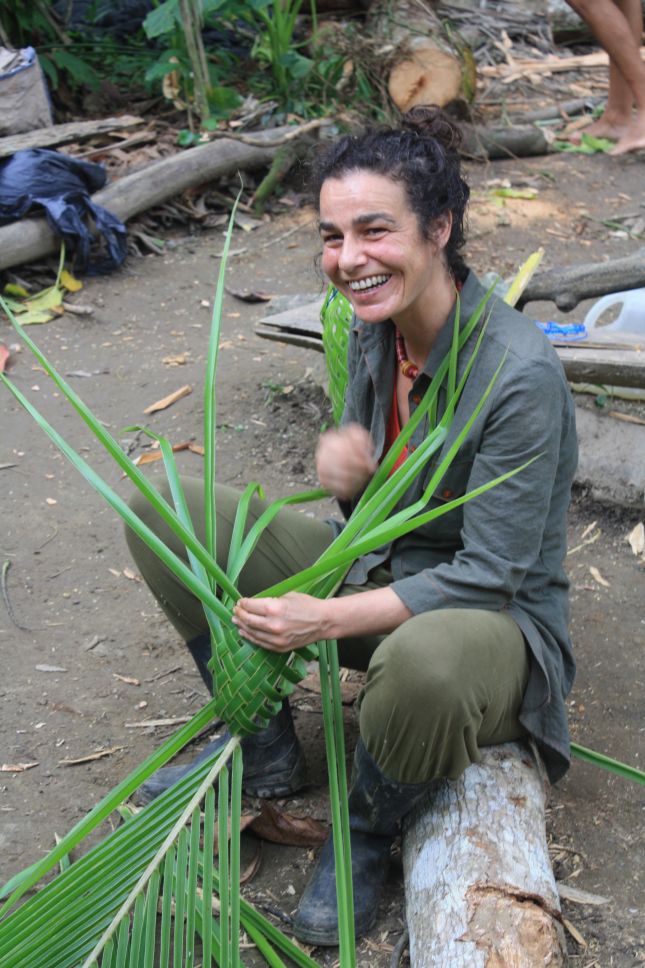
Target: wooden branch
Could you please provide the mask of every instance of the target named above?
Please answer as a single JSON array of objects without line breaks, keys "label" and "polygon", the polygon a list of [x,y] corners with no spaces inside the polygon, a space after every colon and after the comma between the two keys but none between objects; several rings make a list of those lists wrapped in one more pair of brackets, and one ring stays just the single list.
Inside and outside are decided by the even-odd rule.
[{"label": "wooden branch", "polygon": [[519,300],[518,307],[522,307],[531,301],[546,300],[553,300],[560,310],[567,312],[575,308],[582,300],[614,292],[638,288],[645,286],[645,247],[642,247],[629,256],[600,263],[589,263],[539,271],[532,278]]},{"label": "wooden branch", "polygon": [[454,968],[533,968],[538,965],[565,966],[566,952],[558,894],[549,859],[545,833],[545,783],[540,766],[526,745],[513,743],[483,749],[481,763],[471,765],[457,782],[445,781],[406,819],[403,843],[403,858],[411,968],[434,968],[439,965]]},{"label": "wooden branch", "polygon": [[88,121],[82,121],[44,127],[20,134],[12,135],[0,138],[0,158],[9,156],[20,150],[35,148],[52,147],[84,140],[99,134],[130,127],[145,123],[144,119],[136,116],[124,115],[125,116]]},{"label": "wooden branch", "polygon": [[[609,68],[609,57],[603,50],[589,54],[565,57],[547,57],[536,60],[516,60],[511,64],[503,64],[478,67],[478,72],[481,76],[499,78],[503,84],[508,85],[523,77],[595,68]],[[645,60],[645,47],[640,47],[641,58]]]},{"label": "wooden branch", "polygon": [[[294,129],[291,125],[258,133],[254,138],[261,146],[251,146],[232,139],[217,140],[159,161],[114,182],[92,196],[94,201],[125,221],[187,189],[241,170],[252,170],[269,165],[277,149],[287,135],[292,141]],[[0,269],[36,260],[58,250],[60,242],[43,217],[31,217],[0,227]]]}]

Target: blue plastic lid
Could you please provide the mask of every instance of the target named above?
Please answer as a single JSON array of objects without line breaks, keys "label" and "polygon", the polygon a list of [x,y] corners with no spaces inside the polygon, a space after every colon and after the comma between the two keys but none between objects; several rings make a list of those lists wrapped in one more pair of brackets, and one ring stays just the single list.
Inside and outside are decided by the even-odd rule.
[{"label": "blue plastic lid", "polygon": [[535,320],[536,325],[541,329],[550,340],[559,341],[575,341],[587,338],[588,333],[584,323],[558,323],[554,321],[543,322]]}]

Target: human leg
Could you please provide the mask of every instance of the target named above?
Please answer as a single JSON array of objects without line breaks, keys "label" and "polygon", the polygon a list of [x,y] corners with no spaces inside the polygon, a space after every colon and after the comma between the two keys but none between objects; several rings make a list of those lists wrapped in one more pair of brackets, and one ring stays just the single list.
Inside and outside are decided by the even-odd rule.
[{"label": "human leg", "polygon": [[[645,146],[645,66],[640,55],[640,45],[643,28],[641,0],[566,0],[588,24],[598,41],[608,54],[610,61],[608,102],[603,116],[585,130],[591,135],[618,139],[613,154],[620,154]],[[632,109],[635,105],[636,113],[632,118]]]},{"label": "human leg", "polygon": [[[251,595],[311,563],[331,540],[331,529],[324,523],[284,508],[263,535],[252,557],[240,576],[239,587],[244,594]],[[302,787],[307,776],[304,756],[294,730],[289,704],[285,699],[281,710],[261,732],[242,739],[244,758],[244,789],[251,795],[268,797],[290,795]],[[211,655],[210,635],[201,603],[185,588],[144,543],[128,530],[126,534],[131,553],[141,573],[169,619],[182,636],[208,689],[212,692],[212,679],[208,666]],[[168,766],[157,771],[138,791],[140,802],[148,802],[174,784],[206,757],[210,757],[226,744],[229,736],[224,734],[212,742],[187,766]],[[218,486],[216,497],[217,514],[216,529],[218,562],[226,563],[239,496],[232,488]],[[187,560],[185,549],[144,499],[138,495],[130,502],[134,510],[182,559]],[[199,537],[203,542],[203,483],[196,479],[184,479],[183,483],[190,512]],[[256,500],[251,503],[249,524],[256,520],[264,508],[264,502]],[[168,498],[166,487],[162,492]]]},{"label": "human leg", "polygon": [[[478,610],[444,610],[415,616],[382,641],[373,654],[360,703],[360,739],[357,747],[349,801],[356,929],[358,935],[367,932],[376,921],[378,902],[387,872],[390,850],[400,819],[426,794],[436,779],[458,776],[469,763],[479,760],[479,747],[518,738],[525,734],[517,718],[528,675],[528,662],[524,638],[509,615]],[[311,944],[335,944],[337,919],[333,843],[326,843],[300,904],[293,925],[297,937]]]}]

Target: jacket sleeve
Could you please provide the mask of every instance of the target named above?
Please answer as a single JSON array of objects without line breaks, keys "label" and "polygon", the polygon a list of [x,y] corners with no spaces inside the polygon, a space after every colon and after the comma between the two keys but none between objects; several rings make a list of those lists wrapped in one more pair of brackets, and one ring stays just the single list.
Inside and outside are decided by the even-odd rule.
[{"label": "jacket sleeve", "polygon": [[[519,361],[502,376],[471,469],[466,490],[470,491],[534,458],[534,462],[514,476],[464,505],[461,548],[450,562],[440,564],[394,582],[391,587],[413,613],[442,608],[468,607],[501,610],[513,600],[529,568],[534,568],[541,554],[545,529],[550,516],[554,522],[564,515],[569,497],[570,476],[560,475],[563,483],[555,483],[561,460],[574,469],[576,453],[575,436],[566,382],[554,363],[547,360]],[[544,582],[549,582],[549,571],[544,568]]]}]

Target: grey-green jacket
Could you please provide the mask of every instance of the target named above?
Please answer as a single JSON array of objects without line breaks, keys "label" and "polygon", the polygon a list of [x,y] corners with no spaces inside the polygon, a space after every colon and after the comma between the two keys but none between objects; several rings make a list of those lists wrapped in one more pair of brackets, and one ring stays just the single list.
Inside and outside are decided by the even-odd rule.
[{"label": "grey-green jacket", "polygon": [[[393,577],[392,588],[413,613],[446,608],[507,609],[524,633],[531,655],[530,675],[520,714],[521,722],[538,742],[552,781],[564,774],[570,759],[565,699],[571,688],[575,669],[568,629],[568,582],[563,567],[566,550],[566,516],[577,455],[573,401],[558,356],[537,325],[493,296],[487,331],[459,403],[448,439],[403,499],[406,505],[420,497],[424,484],[476,406],[506,351],[507,357],[491,393],[452,466],[445,475],[431,502],[437,505],[467,492],[541,454],[529,467],[492,490],[356,562],[347,576],[348,583],[364,584],[371,569],[389,559]],[[349,379],[342,423],[357,422],[369,429],[380,459],[393,395],[395,368],[394,329],[390,321],[368,325],[355,318],[351,328],[348,355]],[[449,349],[453,331],[454,309],[408,396],[411,414]],[[486,292],[471,271],[461,291],[461,320],[463,326]],[[460,354],[459,373],[463,371],[479,331],[479,325]],[[428,428],[421,424],[409,443],[414,446],[422,440]],[[446,406],[442,390],[439,412]]]}]

